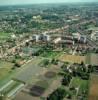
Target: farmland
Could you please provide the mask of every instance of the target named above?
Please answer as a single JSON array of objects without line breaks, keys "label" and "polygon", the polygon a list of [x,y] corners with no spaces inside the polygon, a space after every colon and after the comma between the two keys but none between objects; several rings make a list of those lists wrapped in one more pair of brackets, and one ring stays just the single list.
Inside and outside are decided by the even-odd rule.
[{"label": "farmland", "polygon": [[98,75],[96,74],[92,74],[91,76],[90,85],[89,96],[89,100],[98,100]]},{"label": "farmland", "polygon": [[80,64],[82,62],[84,62],[85,64],[86,58],[85,56],[80,56],[72,55],[64,54],[58,59],[65,62],[75,63],[79,63]]},{"label": "farmland", "polygon": [[91,55],[90,60],[91,65],[98,65],[98,54],[91,54],[90,57]]},{"label": "farmland", "polygon": [[2,93],[7,95],[7,94],[17,87],[17,86],[21,84],[22,83],[12,80],[8,82],[5,86],[0,89],[2,89]]},{"label": "farmland", "polygon": [[98,65],[98,54],[90,53],[91,54],[88,53],[86,57],[86,63],[89,64],[94,65]]},{"label": "farmland", "polygon": [[[37,70],[36,69],[38,69],[38,66],[36,66],[34,67],[33,65],[34,71],[33,71],[32,78],[30,79],[31,80],[31,82],[30,81],[29,82],[27,81],[27,86],[25,87],[25,89],[23,89],[23,91],[20,92],[19,94],[17,94],[17,96],[15,97],[15,100],[20,100],[23,99],[26,100],[26,99],[24,99],[24,93],[27,99],[29,99],[30,98],[30,100],[34,99],[34,100],[40,100],[41,97],[47,97],[51,93],[51,91],[54,91],[54,89],[56,89],[60,85],[60,80],[61,80],[61,78],[57,77],[57,73],[59,71],[60,68],[57,68],[54,66],[51,65],[53,67],[45,68],[45,69],[44,68],[39,66],[39,70],[41,68],[40,72],[41,71],[41,73]],[[39,74],[34,74],[38,72],[39,72]],[[35,70],[35,67],[37,67]],[[26,71],[24,70],[24,72]],[[34,71],[36,71],[36,72],[34,72]],[[27,67],[30,68],[30,67]],[[29,81],[29,78],[28,78]],[[23,79],[20,79],[23,80]],[[31,90],[33,90],[31,91]],[[31,77],[31,76],[30,77]],[[32,97],[31,97],[32,96]]]}]

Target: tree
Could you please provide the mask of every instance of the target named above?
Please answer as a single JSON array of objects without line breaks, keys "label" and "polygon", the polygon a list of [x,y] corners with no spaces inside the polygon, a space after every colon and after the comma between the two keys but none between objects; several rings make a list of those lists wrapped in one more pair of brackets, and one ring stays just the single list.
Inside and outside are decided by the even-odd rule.
[{"label": "tree", "polygon": [[44,59],[43,62],[43,66],[47,66],[49,64],[49,60],[48,59]]},{"label": "tree", "polygon": [[65,74],[63,79],[62,80],[62,85],[68,85],[69,84],[71,79],[72,79],[72,76],[69,74]]},{"label": "tree", "polygon": [[94,66],[90,65],[88,67],[88,73],[90,73],[94,71]]},{"label": "tree", "polygon": [[52,94],[51,93],[47,99],[48,100],[63,100],[63,99],[66,95],[66,93],[65,89],[60,88],[56,89]]},{"label": "tree", "polygon": [[54,57],[51,61],[51,62],[53,65],[55,61]]},{"label": "tree", "polygon": [[0,93],[0,100],[6,100],[6,95],[4,95],[1,91]]},{"label": "tree", "polygon": [[20,67],[20,64],[19,63],[15,63],[14,67],[15,66],[16,67]]},{"label": "tree", "polygon": [[53,58],[51,62],[52,64],[57,65],[58,64],[58,60],[57,60]]},{"label": "tree", "polygon": [[90,75],[87,73],[83,73],[81,77],[82,79],[87,80],[88,80]]}]

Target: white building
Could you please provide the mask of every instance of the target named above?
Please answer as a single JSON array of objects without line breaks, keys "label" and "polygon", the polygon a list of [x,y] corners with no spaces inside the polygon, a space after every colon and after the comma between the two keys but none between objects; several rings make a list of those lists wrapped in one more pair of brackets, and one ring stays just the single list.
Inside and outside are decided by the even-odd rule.
[{"label": "white building", "polygon": [[87,42],[87,38],[86,35],[82,35],[79,33],[74,33],[72,34],[74,39],[77,40],[79,41],[77,42],[86,43]]},{"label": "white building", "polygon": [[13,33],[11,36],[12,39],[15,39],[16,37],[15,33],[14,35]]},{"label": "white building", "polygon": [[57,38],[53,41],[55,44],[62,42],[61,41],[61,37]]},{"label": "white building", "polygon": [[50,41],[51,40],[50,35],[44,35],[43,38],[44,41]]},{"label": "white building", "polygon": [[98,41],[98,31],[96,31],[92,33],[91,36],[91,40]]},{"label": "white building", "polygon": [[32,38],[34,40],[37,42],[39,41],[40,37],[40,35],[33,35]]},{"label": "white building", "polygon": [[75,39],[79,40],[81,36],[80,33],[76,32],[78,33],[72,33],[74,39]]}]

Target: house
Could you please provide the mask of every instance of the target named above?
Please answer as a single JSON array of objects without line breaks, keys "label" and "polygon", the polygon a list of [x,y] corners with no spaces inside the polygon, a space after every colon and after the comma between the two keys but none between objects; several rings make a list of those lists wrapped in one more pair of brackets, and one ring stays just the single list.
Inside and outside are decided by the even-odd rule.
[{"label": "house", "polygon": [[74,40],[79,40],[81,36],[81,34],[77,32],[78,33],[72,33]]},{"label": "house", "polygon": [[73,37],[69,36],[62,36],[57,38],[53,41],[56,45],[58,43],[61,44],[65,44],[63,45],[67,44],[71,44],[74,45]]},{"label": "house", "polygon": [[53,43],[58,44],[56,43],[60,43],[61,39],[61,37],[56,38],[54,41],[53,39]]},{"label": "house", "polygon": [[51,39],[50,35],[44,34],[45,33],[38,35],[36,35],[36,34],[32,36],[32,39],[37,42],[42,41],[47,42],[45,41],[50,41]]},{"label": "house", "polygon": [[14,34],[12,34],[11,37],[12,39],[16,39],[16,35]]}]

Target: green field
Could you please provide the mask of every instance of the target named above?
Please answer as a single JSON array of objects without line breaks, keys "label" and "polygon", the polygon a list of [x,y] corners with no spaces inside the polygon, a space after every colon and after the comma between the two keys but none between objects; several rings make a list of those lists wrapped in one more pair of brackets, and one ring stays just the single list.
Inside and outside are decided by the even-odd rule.
[{"label": "green field", "polygon": [[72,80],[71,85],[70,83],[70,87],[74,87],[79,89],[78,93],[76,94],[78,95],[82,93],[84,91],[88,91],[89,81],[87,80],[83,80],[78,77],[74,77]]},{"label": "green field", "polygon": [[91,60],[91,54],[88,53],[86,57],[86,63],[89,64],[90,64]]},{"label": "green field", "polygon": [[1,82],[1,81],[4,77],[9,76],[7,75],[11,73],[11,69],[13,66],[13,64],[9,62],[4,61],[0,61],[0,84]]},{"label": "green field", "polygon": [[0,41],[5,40],[9,38],[11,34],[9,33],[2,33],[4,32],[0,33]]},{"label": "green field", "polygon": [[98,30],[98,27],[94,27],[93,25],[93,27],[91,26],[87,29],[90,30],[94,30],[92,31],[97,30]]},{"label": "green field", "polygon": [[16,71],[10,69],[13,67],[13,64],[8,62],[2,61],[0,61],[0,87],[1,87],[5,84],[10,80],[11,80],[11,79],[13,76],[15,72]]},{"label": "green field", "polygon": [[2,93],[7,95],[7,94],[13,90],[18,86],[22,83],[20,83],[15,81],[14,82],[7,87],[7,88],[2,91]]},{"label": "green field", "polygon": [[94,53],[89,53],[91,54],[88,53],[86,57],[86,63],[89,64],[94,65],[98,65],[98,55]]},{"label": "green field", "polygon": [[55,58],[59,56],[60,54],[61,56],[61,52],[51,51],[46,51],[42,53],[41,56],[48,58]]}]

